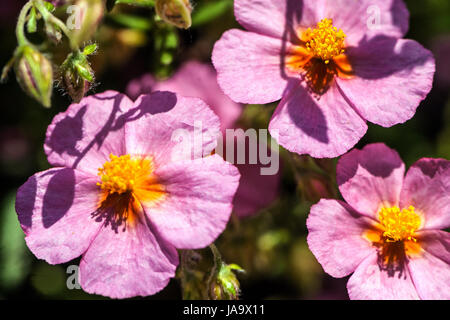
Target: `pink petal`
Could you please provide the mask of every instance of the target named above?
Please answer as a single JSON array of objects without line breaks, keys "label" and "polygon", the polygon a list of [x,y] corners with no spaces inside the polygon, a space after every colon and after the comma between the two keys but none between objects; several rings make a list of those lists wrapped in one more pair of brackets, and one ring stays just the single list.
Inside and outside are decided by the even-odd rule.
[{"label": "pink petal", "polygon": [[91,214],[96,211],[99,198],[99,192],[96,178],[79,171],[66,168],[52,169],[35,174],[23,185],[18,190],[16,201],[16,209],[20,223],[26,235],[25,239],[28,246],[37,258],[46,260],[50,264],[64,263],[77,257],[84,253],[99,230],[101,225],[92,218]]},{"label": "pink petal", "polygon": [[363,260],[375,250],[369,241],[364,238],[364,234],[371,226],[374,222],[358,213],[345,203],[341,201],[323,199],[317,204],[313,205],[307,220],[308,234],[307,240],[310,249],[313,253],[326,272],[334,277],[343,277],[353,272]]},{"label": "pink petal", "polygon": [[158,204],[148,203],[142,203],[147,215],[163,238],[169,243],[180,249],[193,249],[202,248],[212,243],[225,228],[230,216],[232,209],[231,203],[238,186],[240,176],[237,169],[217,155],[213,155],[200,159],[169,164],[154,172],[159,178],[160,183],[165,186],[167,194]]},{"label": "pink petal", "polygon": [[[131,99],[136,100],[140,95],[144,94],[148,94],[152,92],[154,86],[157,82],[155,78],[151,75],[149,74],[145,74],[139,78],[131,80],[128,84],[126,89],[125,91],[126,93]],[[168,90],[171,91],[177,91],[175,90]]]},{"label": "pink petal", "polygon": [[273,175],[262,175],[260,169],[265,166],[259,164],[235,164],[241,175],[240,183],[233,201],[233,211],[238,217],[242,218],[250,216],[258,212],[259,210],[269,206],[277,198],[280,181],[280,173]]},{"label": "pink petal", "polygon": [[421,233],[418,240],[425,251],[422,252],[420,257],[410,260],[408,267],[414,284],[421,299],[427,299],[450,300],[450,233],[443,231],[426,231]]},{"label": "pink petal", "polygon": [[124,133],[123,124],[127,117],[123,113],[132,108],[132,101],[124,95],[113,91],[108,91],[83,98],[79,104],[73,104],[64,112],[57,115],[48,128],[44,148],[50,163],[55,166],[63,166],[77,168],[95,175],[104,162],[109,160],[109,154],[122,155],[124,151]]},{"label": "pink petal", "polygon": [[126,123],[126,149],[128,154],[149,155],[153,156],[157,165],[162,165],[176,160],[197,158],[203,155],[209,155],[214,149],[217,143],[217,138],[220,134],[220,123],[218,118],[214,113],[202,100],[195,98],[186,98],[171,92],[153,92],[155,93],[140,96],[135,103],[141,115],[136,117],[136,121]]},{"label": "pink petal", "polygon": [[306,28],[315,25],[319,20],[318,15],[320,11],[324,6],[324,0],[304,0],[300,1],[296,0],[235,0],[234,3],[236,20],[246,29],[253,32],[281,39],[289,34],[295,34],[298,27]]},{"label": "pink petal", "polygon": [[376,219],[378,219],[377,214],[381,206],[388,207],[399,205],[400,196],[405,168],[404,164],[396,151],[381,143],[367,145],[361,150],[354,149],[346,155],[342,156],[337,165],[337,182],[341,193],[344,199],[354,208],[361,213]]},{"label": "pink petal", "polygon": [[420,299],[412,281],[407,267],[404,267],[403,271],[392,275],[380,268],[377,261],[377,253],[373,253],[362,262],[358,267],[347,283],[347,287],[350,299],[355,300],[401,300]]},{"label": "pink petal", "polygon": [[346,41],[348,45],[353,46],[357,45],[360,40],[382,35],[399,38],[403,37],[407,32],[409,25],[409,13],[403,1],[404,0],[360,0],[356,1],[350,0],[328,0],[324,14],[320,19],[327,18],[333,19],[333,25],[343,30],[347,36]]},{"label": "pink petal", "polygon": [[217,84],[217,76],[214,68],[210,65],[192,61],[184,64],[170,79],[165,81],[156,83],[153,87],[154,91],[158,90],[163,91],[173,91],[180,95],[199,98],[209,105],[218,116],[221,122],[221,127],[223,132],[226,128],[231,128],[239,117],[242,111],[242,106],[234,102],[224,94]]},{"label": "pink petal", "polygon": [[134,227],[129,227],[124,231],[123,229],[115,230],[108,225],[103,227],[81,260],[79,272],[80,284],[85,291],[92,294],[98,294],[114,298],[125,298],[151,295],[163,289],[174,275],[178,262],[177,251],[171,246],[163,241],[154,233],[153,229],[145,220],[141,220]]},{"label": "pink petal", "polygon": [[269,125],[269,131],[278,143],[290,151],[300,154],[308,154],[317,158],[329,158],[336,157],[344,153],[354,146],[366,132],[367,126],[364,121],[348,104],[342,96],[336,86],[332,85],[319,99],[313,96],[299,84],[294,84],[278,106]]},{"label": "pink petal", "polygon": [[217,76],[215,70],[211,65],[202,63],[195,61],[190,61],[181,66],[175,74],[167,80],[158,82],[151,77],[151,75],[147,74],[138,79],[131,81],[127,88],[127,92],[129,92],[131,97],[137,97],[142,94],[154,91],[171,91],[183,96],[200,98],[209,105],[212,109],[220,118],[222,131],[228,128],[233,127],[235,122],[239,117],[242,111],[242,106],[234,102],[222,92],[217,83]]},{"label": "pink petal", "polygon": [[413,280],[419,294],[422,299],[431,299],[450,300],[450,233],[445,231],[435,230],[426,230],[418,232],[417,239],[423,249],[420,257],[411,260],[408,266]]},{"label": "pink petal", "polygon": [[[238,217],[243,218],[258,213],[258,211],[270,205],[277,198],[280,180],[281,164],[279,160],[279,153],[272,150],[266,143],[267,135],[260,135],[255,131],[239,129],[228,131],[223,136],[224,142],[222,147],[216,148],[216,153],[223,157],[225,160],[235,165],[238,169],[241,175],[239,186],[233,201],[233,211]],[[251,142],[256,139],[254,144]]]},{"label": "pink petal", "polygon": [[268,103],[281,99],[287,83],[281,65],[281,59],[282,41],[278,39],[272,38],[254,33],[233,29],[224,33],[221,39],[215,43],[212,55],[212,60],[218,74],[218,82],[224,93],[236,102],[247,103]]},{"label": "pink petal", "polygon": [[439,230],[423,230],[418,232],[418,236],[417,237],[420,244],[423,249],[430,254],[440,259],[446,263],[450,265],[450,233],[445,231]]},{"label": "pink petal", "polygon": [[377,37],[372,40],[360,43],[358,47],[349,49],[347,53],[354,71],[354,79],[337,79],[339,86],[345,95],[358,111],[362,117],[373,123],[386,127],[405,122],[413,117],[419,104],[427,95],[431,89],[435,70],[435,63],[431,52],[425,49],[418,43],[412,40],[399,40],[392,38]]},{"label": "pink petal", "polygon": [[425,218],[425,224],[422,228],[429,229],[442,229],[450,227],[450,161],[442,159],[431,159],[423,158],[415,163],[408,171],[403,185],[403,189],[401,195],[401,207],[407,207],[411,205],[415,207],[417,212],[421,212]]}]

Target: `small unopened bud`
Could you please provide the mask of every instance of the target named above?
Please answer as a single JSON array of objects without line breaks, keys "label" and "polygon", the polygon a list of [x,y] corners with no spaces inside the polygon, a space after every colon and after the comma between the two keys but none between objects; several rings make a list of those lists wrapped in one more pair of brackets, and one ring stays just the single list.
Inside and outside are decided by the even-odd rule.
[{"label": "small unopened bud", "polygon": [[16,75],[17,81],[25,92],[46,107],[50,107],[51,103],[51,98],[53,83],[53,71],[51,63],[46,57],[37,50],[28,45],[23,46],[18,48],[16,52],[16,57],[14,67]]},{"label": "small unopened bud", "polygon": [[217,300],[236,300],[239,298],[240,290],[240,284],[238,280],[234,271],[245,272],[239,265],[233,264],[228,265],[223,262],[218,268],[215,275],[214,275],[210,285],[210,295],[212,299]]},{"label": "small unopened bud", "polygon": [[87,59],[87,55],[95,51],[95,45],[90,45],[83,50],[83,52],[75,52],[70,54],[63,63],[61,67],[61,82],[73,101],[78,103],[85,95],[89,91],[94,80],[94,73]]},{"label": "small unopened bud", "polygon": [[179,28],[187,29],[191,26],[192,22],[191,15],[192,7],[189,0],[156,0],[155,6],[156,12],[161,19],[170,24],[172,24]]}]

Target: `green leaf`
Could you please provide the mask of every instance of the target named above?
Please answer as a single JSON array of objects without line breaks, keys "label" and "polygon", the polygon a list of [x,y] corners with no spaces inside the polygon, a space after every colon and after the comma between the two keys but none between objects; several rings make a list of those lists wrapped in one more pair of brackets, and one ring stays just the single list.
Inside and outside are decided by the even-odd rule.
[{"label": "green leaf", "polygon": [[83,54],[86,55],[86,56],[91,54],[95,52],[97,48],[97,46],[94,42],[94,44],[89,45],[84,48],[83,50]]},{"label": "green leaf", "polygon": [[89,69],[84,67],[79,64],[76,64],[76,69],[79,75],[84,79],[90,82],[94,81],[93,80],[93,76],[90,71]]},{"label": "green leaf", "polygon": [[35,7],[32,7],[30,11],[29,18],[28,16],[27,29],[28,33],[32,33],[36,32],[37,28],[36,11]]},{"label": "green leaf", "polygon": [[245,270],[243,268],[236,264],[233,263],[228,265],[229,269],[241,272],[245,272]]},{"label": "green leaf", "polygon": [[55,7],[52,3],[45,1],[44,4],[46,8],[49,12],[53,12],[55,9]]},{"label": "green leaf", "polygon": [[148,18],[139,17],[134,15],[119,13],[121,14],[114,14],[109,16],[109,18],[113,20],[115,22],[123,26],[128,28],[142,30],[146,31],[151,29],[152,24]]},{"label": "green leaf", "polygon": [[207,3],[202,6],[197,7],[194,11],[192,15],[192,27],[197,27],[203,25],[212,21],[224,14],[229,10],[231,10],[233,6],[233,2],[230,0],[219,0],[219,1]]}]

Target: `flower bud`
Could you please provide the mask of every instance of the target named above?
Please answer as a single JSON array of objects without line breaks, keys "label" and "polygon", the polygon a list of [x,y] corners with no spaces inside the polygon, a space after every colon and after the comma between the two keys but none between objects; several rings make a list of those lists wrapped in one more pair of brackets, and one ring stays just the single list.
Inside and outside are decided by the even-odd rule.
[{"label": "flower bud", "polygon": [[177,27],[186,29],[190,27],[192,23],[191,17],[192,7],[189,0],[156,0],[155,7],[157,13],[160,18],[166,22],[173,25]]},{"label": "flower bud", "polygon": [[210,295],[212,299],[217,300],[236,300],[239,298],[240,290],[240,284],[234,272],[232,271],[237,271],[242,272],[244,271],[239,265],[233,264],[228,265],[222,262],[213,278],[211,282],[210,289]]},{"label": "flower bud", "polygon": [[68,7],[68,12],[70,15],[67,21],[67,26],[72,32],[72,36],[75,42],[80,45],[89,40],[97,29],[100,22],[103,17],[105,10],[105,6],[103,0],[75,0],[72,5]]},{"label": "flower bud", "polygon": [[51,98],[53,83],[53,71],[51,63],[45,56],[35,49],[28,45],[21,46],[16,52],[16,58],[14,68],[17,80],[20,85],[25,92],[46,107],[50,107],[51,103]]},{"label": "flower bud", "polygon": [[85,95],[89,91],[94,80],[94,73],[88,62],[86,53],[90,51],[87,46],[83,53],[79,52],[75,52],[68,55],[68,56],[61,66],[61,80],[62,84],[74,102],[78,103]]}]

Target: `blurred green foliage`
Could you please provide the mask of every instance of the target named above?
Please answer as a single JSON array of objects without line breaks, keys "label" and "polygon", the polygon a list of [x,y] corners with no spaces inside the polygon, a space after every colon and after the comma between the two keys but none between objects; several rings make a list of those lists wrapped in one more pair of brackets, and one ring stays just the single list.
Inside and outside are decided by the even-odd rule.
[{"label": "blurred green foliage", "polygon": [[30,271],[30,264],[32,257],[25,243],[24,234],[21,228],[14,208],[15,200],[15,194],[11,192],[4,197],[0,213],[0,270],[0,289],[6,292],[14,289],[22,284]]}]

